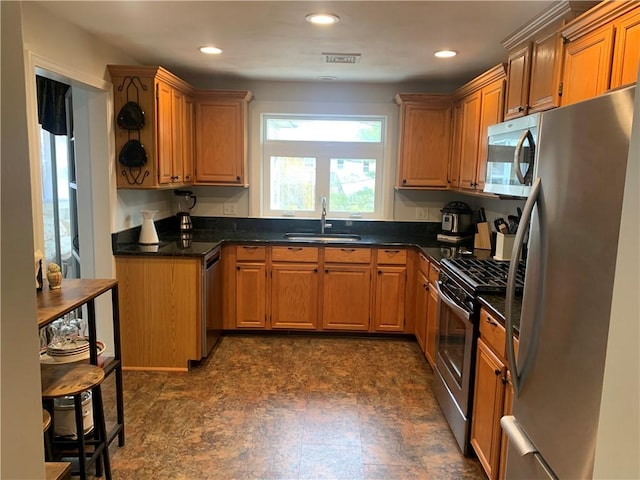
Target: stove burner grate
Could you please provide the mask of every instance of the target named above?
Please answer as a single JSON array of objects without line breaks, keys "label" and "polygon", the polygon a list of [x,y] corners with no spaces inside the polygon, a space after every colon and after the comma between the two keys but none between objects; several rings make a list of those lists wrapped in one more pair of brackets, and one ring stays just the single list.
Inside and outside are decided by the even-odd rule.
[{"label": "stove burner grate", "polygon": [[[503,291],[506,289],[509,266],[509,262],[489,259],[484,260],[476,259],[447,259],[442,261],[471,288],[476,291]],[[524,264],[520,263],[516,275],[516,288],[521,289],[524,285],[524,279],[525,269]]]}]

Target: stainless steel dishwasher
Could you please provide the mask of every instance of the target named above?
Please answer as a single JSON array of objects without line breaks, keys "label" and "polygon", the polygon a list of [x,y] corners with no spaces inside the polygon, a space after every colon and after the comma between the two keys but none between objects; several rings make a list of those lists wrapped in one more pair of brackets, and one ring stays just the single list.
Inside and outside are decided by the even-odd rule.
[{"label": "stainless steel dishwasher", "polygon": [[201,334],[202,342],[202,358],[208,356],[212,349],[220,338],[222,334],[222,271],[220,262],[221,256],[221,252],[220,248],[216,248],[210,254],[206,256],[203,270],[202,315],[202,330]]}]

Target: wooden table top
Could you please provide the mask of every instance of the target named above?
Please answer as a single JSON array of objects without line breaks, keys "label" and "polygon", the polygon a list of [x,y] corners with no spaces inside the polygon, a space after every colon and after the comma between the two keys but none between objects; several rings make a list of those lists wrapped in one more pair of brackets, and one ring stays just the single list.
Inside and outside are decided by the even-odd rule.
[{"label": "wooden table top", "polygon": [[38,327],[42,327],[48,324],[74,310],[90,300],[102,294],[116,286],[118,282],[116,279],[63,279],[62,286],[60,289],[51,290],[45,287],[42,292],[37,293],[37,305]]}]

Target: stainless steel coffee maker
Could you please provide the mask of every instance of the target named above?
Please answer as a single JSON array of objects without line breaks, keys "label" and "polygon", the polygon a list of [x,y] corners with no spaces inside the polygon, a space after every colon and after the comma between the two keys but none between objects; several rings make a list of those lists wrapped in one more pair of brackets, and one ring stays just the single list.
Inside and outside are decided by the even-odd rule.
[{"label": "stainless steel coffee maker", "polygon": [[190,211],[195,207],[197,199],[193,192],[188,190],[173,190],[176,197],[178,223],[180,232],[192,232],[193,226],[190,214]]}]

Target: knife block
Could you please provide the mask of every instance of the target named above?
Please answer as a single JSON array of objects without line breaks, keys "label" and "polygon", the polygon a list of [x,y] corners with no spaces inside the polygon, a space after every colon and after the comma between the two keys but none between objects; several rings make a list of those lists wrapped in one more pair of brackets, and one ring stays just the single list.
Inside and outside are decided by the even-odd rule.
[{"label": "knife block", "polygon": [[474,249],[491,250],[491,242],[489,226],[487,222],[483,222],[477,224],[478,233],[475,234],[474,243]]}]

